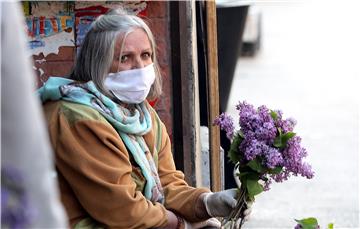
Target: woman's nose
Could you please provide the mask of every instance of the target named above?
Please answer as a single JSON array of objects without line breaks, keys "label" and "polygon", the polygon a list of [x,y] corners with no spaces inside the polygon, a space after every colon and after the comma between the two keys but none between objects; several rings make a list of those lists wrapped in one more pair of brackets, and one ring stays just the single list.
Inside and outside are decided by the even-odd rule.
[{"label": "woman's nose", "polygon": [[135,69],[141,68],[145,67],[143,60],[139,57],[138,59],[137,57],[134,61],[132,68]]}]

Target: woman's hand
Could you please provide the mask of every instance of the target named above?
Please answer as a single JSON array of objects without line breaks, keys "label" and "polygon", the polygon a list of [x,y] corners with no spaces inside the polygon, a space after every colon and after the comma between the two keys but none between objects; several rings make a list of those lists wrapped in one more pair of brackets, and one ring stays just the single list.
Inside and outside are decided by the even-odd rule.
[{"label": "woman's hand", "polygon": [[[210,216],[215,217],[228,217],[233,209],[234,209],[237,203],[238,190],[235,187],[234,189],[230,189],[218,192],[212,193],[205,193],[201,196],[207,212]],[[252,208],[251,208],[253,203],[254,202],[250,201],[246,203],[246,209],[243,213],[243,214],[242,218],[246,221],[249,219]]]},{"label": "woman's hand", "polygon": [[204,196],[203,195],[204,204],[206,208],[208,214],[213,217],[224,217],[229,216],[231,212],[236,205],[237,201],[238,190],[235,187],[234,189],[230,189],[218,192],[213,193],[209,193],[203,194]]}]

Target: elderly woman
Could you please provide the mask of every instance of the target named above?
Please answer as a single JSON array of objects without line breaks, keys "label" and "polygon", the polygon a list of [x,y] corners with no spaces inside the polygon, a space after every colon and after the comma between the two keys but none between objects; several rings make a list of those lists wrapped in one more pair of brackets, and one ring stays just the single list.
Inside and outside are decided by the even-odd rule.
[{"label": "elderly woman", "polygon": [[228,216],[236,202],[236,189],[213,193],[204,188],[192,188],[185,182],[183,173],[176,170],[172,155],[170,141],[165,127],[154,110],[145,99],[158,97],[161,92],[161,77],[156,57],[154,37],[148,26],[137,16],[115,13],[100,16],[92,25],[84,40],[73,71],[70,78],[51,77],[39,91],[43,103],[52,145],[56,154],[56,165],[61,193],[61,198],[66,210],[72,227],[141,228],[198,228],[206,226],[219,227],[219,221],[212,217]]}]

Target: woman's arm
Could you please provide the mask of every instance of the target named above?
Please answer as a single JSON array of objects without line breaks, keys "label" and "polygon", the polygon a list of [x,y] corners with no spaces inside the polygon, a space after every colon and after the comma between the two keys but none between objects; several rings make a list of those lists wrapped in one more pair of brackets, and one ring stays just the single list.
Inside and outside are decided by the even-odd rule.
[{"label": "woman's arm", "polygon": [[195,188],[188,186],[184,179],[184,174],[180,171],[176,170],[171,150],[171,143],[164,124],[160,121],[161,133],[161,148],[158,154],[159,158],[158,167],[159,176],[164,189],[165,197],[165,207],[171,210],[185,218],[187,220],[191,222],[203,221],[204,220],[210,218],[206,211],[201,194],[210,191],[205,188]]}]

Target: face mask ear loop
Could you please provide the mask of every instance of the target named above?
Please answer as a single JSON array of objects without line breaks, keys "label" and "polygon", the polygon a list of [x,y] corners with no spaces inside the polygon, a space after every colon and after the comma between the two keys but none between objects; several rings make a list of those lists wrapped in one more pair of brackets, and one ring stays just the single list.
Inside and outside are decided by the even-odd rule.
[{"label": "face mask ear loop", "polygon": [[120,64],[122,61],[122,56],[123,50],[125,43],[125,41],[129,33],[133,31],[132,30],[127,32],[124,34],[124,36],[122,42],[119,56],[119,60],[117,70],[118,73],[120,70]]}]

